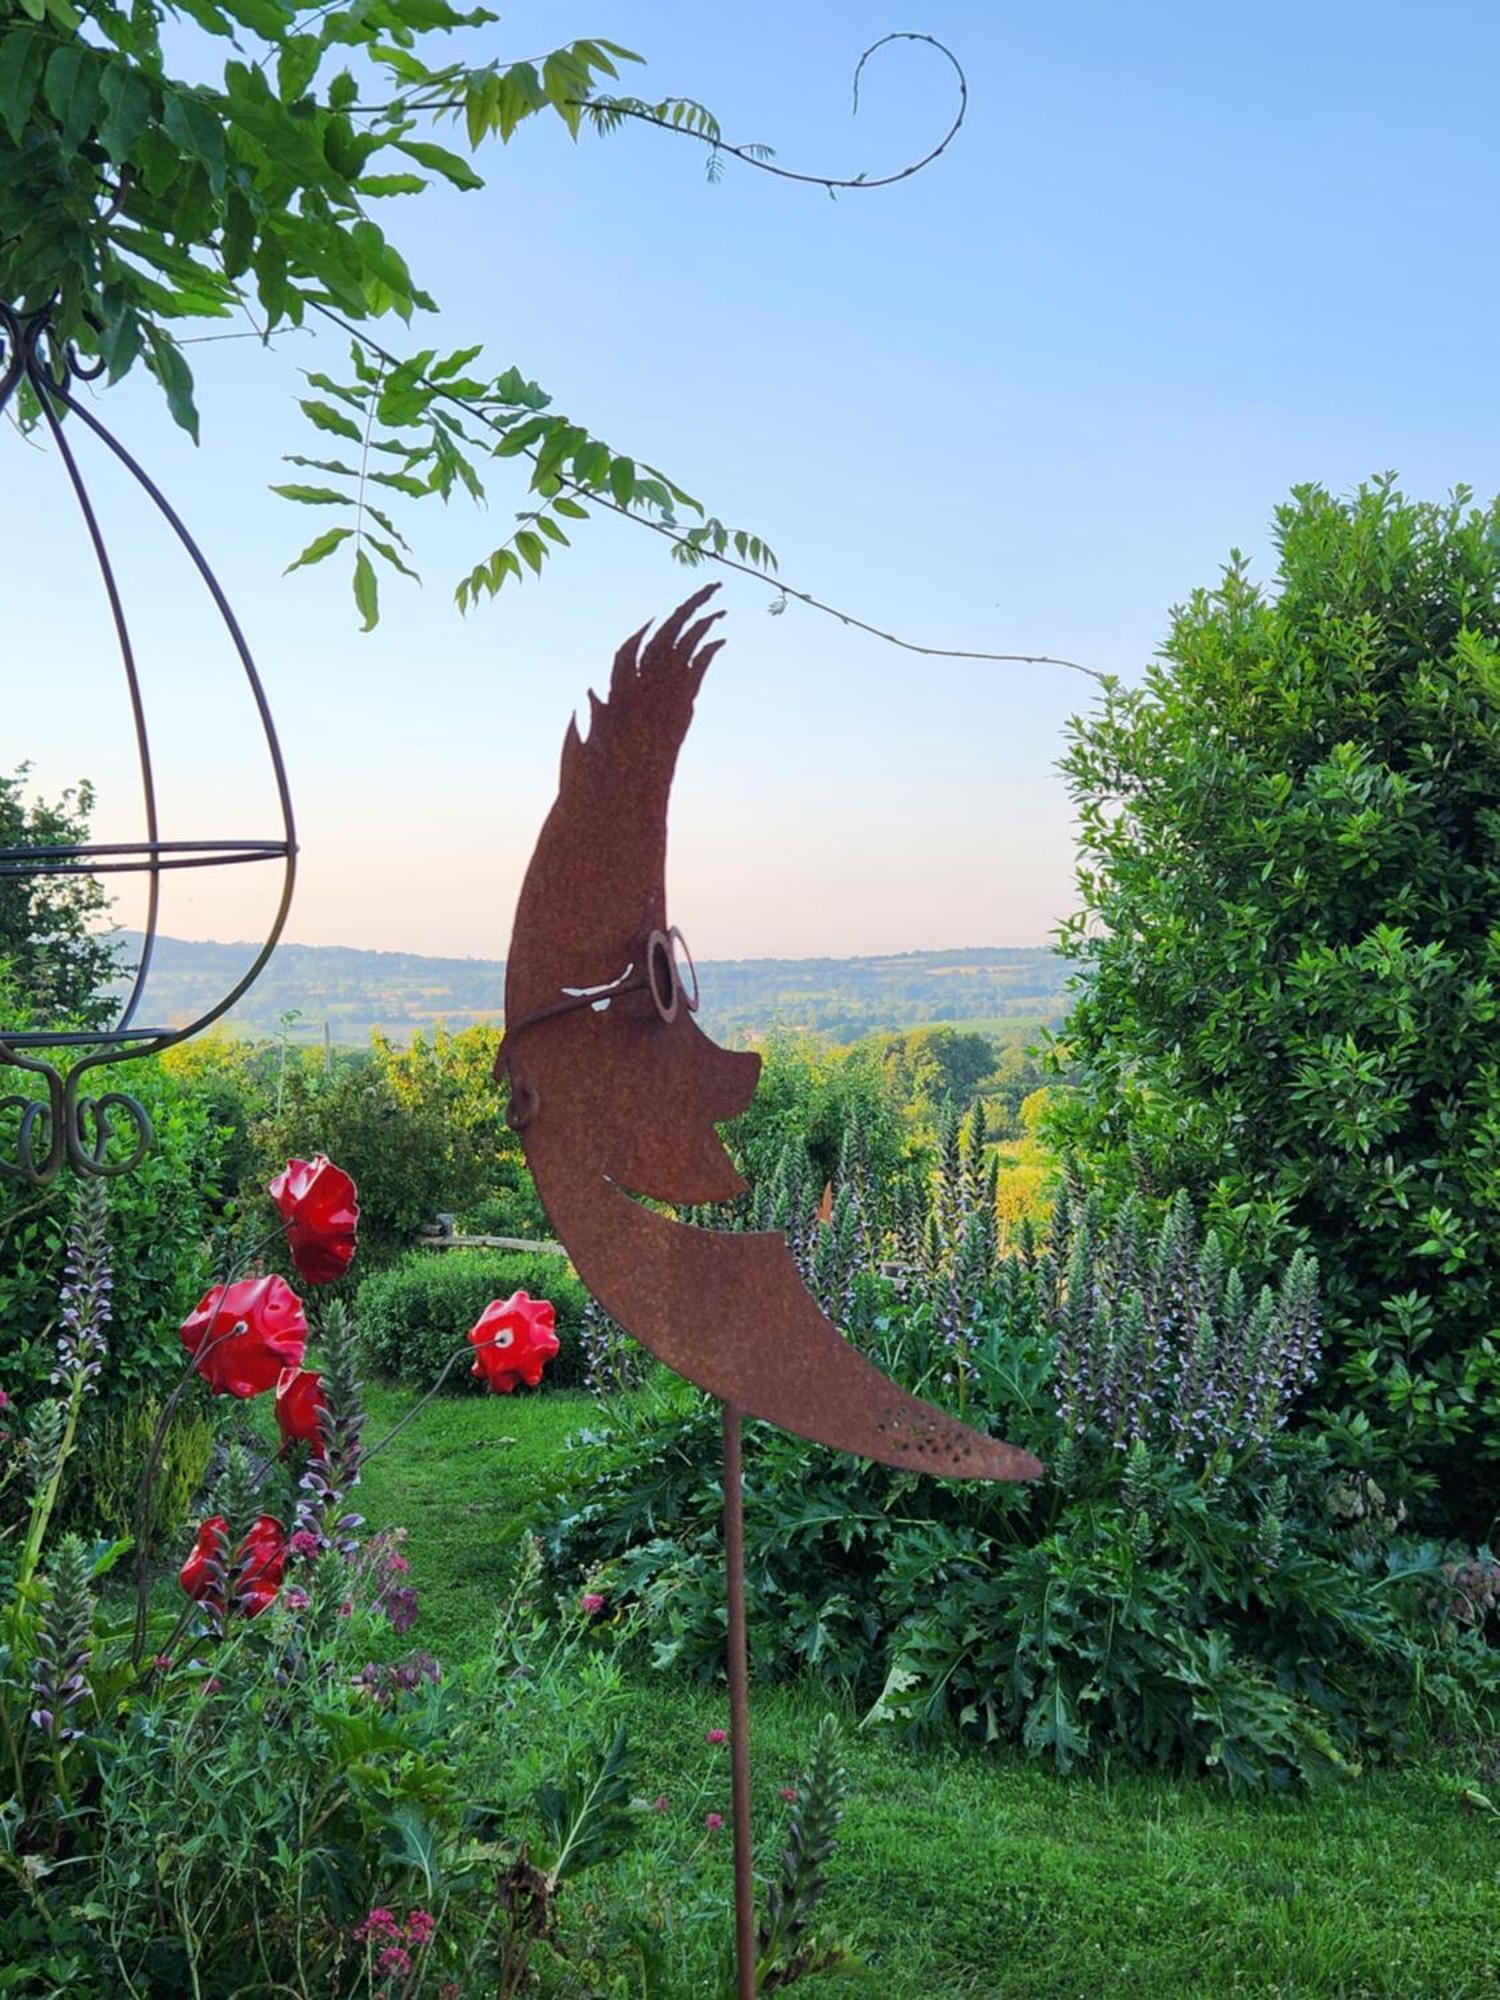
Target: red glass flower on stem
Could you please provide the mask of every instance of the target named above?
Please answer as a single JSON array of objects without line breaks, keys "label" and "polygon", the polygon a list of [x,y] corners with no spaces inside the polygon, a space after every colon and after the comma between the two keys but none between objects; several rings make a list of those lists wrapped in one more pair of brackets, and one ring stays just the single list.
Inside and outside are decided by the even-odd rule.
[{"label": "red glass flower on stem", "polygon": [[517,1290],[507,1301],[491,1301],[466,1339],[477,1348],[472,1373],[485,1379],[493,1392],[509,1393],[522,1383],[534,1389],[539,1386],[544,1367],[560,1349],[555,1332],[555,1312],[551,1302],[531,1299],[524,1290]]},{"label": "red glass flower on stem", "polygon": [[[286,1550],[285,1529],[275,1516],[261,1514],[240,1543],[227,1576],[233,1607],[252,1617],[259,1614],[274,1601],[283,1580]],[[196,1601],[213,1600],[217,1589],[216,1566],[222,1564],[228,1529],[224,1516],[215,1515],[206,1519],[197,1532],[193,1548],[178,1574],[181,1585],[187,1595]]]},{"label": "red glass flower on stem", "polygon": [[283,1369],[302,1364],[308,1327],[301,1302],[281,1277],[272,1275],[210,1289],[181,1326],[182,1345],[196,1358],[197,1369],[215,1392],[247,1399],[274,1387]]},{"label": "red glass flower on stem", "polygon": [[319,1451],[325,1448],[324,1423],[326,1412],[320,1371],[303,1368],[284,1368],[278,1378],[275,1391],[275,1415],[283,1442],[283,1451],[294,1441],[305,1441]]},{"label": "red glass flower on stem", "polygon": [[269,1184],[268,1193],[282,1219],[291,1258],[298,1273],[309,1284],[333,1283],[344,1276],[355,1254],[359,1212],[356,1187],[350,1176],[321,1154],[310,1161],[294,1159]]}]

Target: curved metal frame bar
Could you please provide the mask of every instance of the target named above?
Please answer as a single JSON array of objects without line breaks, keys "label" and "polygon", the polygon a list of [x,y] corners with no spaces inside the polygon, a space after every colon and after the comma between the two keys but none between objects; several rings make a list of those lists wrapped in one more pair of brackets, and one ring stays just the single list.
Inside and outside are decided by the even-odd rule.
[{"label": "curved metal frame bar", "polygon": [[[54,1176],[65,1156],[79,1173],[107,1176],[129,1171],[143,1158],[151,1137],[149,1117],[135,1099],[115,1090],[94,1099],[80,1095],[78,1081],[91,1069],[132,1056],[153,1055],[200,1032],[230,1009],[263,971],[284,929],[295,884],[297,845],[289,783],[269,704],[242,629],[214,573],[186,526],[143,467],[91,412],[69,394],[69,383],[97,379],[104,363],[83,364],[73,349],[55,343],[47,310],[24,318],[0,302],[0,412],[23,381],[31,389],[80,509],[106,594],[128,688],[142,788],[146,834],[144,841],[0,849],[0,878],[142,872],[150,878],[141,954],[127,999],[113,1030],[0,1032],[0,1061],[46,1079],[47,1100],[0,1097],[0,1110],[21,1109],[17,1161],[0,1160],[0,1172],[41,1184]],[[148,497],[199,575],[229,636],[256,708],[276,785],[283,830],[281,840],[162,841],[160,832],[150,743],[134,648],[115,572],[90,495],[63,425],[63,412],[74,417],[106,448]],[[146,988],[157,935],[161,873],[170,869],[229,865],[276,859],[284,863],[280,900],[262,947],[244,975],[215,1005],[181,1028],[139,1028],[131,1025]],[[128,1159],[107,1158],[112,1109],[134,1128],[136,1142]],[[21,1052],[46,1047],[91,1048],[65,1075],[44,1059]]]}]

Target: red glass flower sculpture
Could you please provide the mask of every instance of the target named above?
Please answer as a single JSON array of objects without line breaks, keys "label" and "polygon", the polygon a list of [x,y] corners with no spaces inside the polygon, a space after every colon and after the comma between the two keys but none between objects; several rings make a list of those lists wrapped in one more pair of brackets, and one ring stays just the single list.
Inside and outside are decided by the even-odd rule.
[{"label": "red glass flower sculpture", "polygon": [[524,1290],[517,1290],[507,1301],[492,1301],[466,1338],[477,1348],[472,1374],[485,1378],[493,1391],[510,1394],[521,1382],[532,1388],[539,1386],[544,1367],[559,1350],[553,1305],[545,1300],[532,1300]]},{"label": "red glass flower sculpture", "polygon": [[283,1450],[294,1441],[304,1441],[321,1450],[324,1444],[324,1418],[326,1414],[320,1371],[303,1368],[284,1368],[278,1378],[275,1391],[275,1415],[283,1441]]},{"label": "red glass flower sculpture", "polygon": [[[214,1515],[203,1522],[197,1533],[193,1548],[178,1575],[185,1593],[196,1601],[216,1601],[225,1571],[234,1606],[249,1616],[256,1616],[273,1602],[283,1581],[286,1547],[285,1531],[276,1516],[261,1515],[238,1546],[232,1563],[224,1563],[228,1528],[224,1516]],[[213,1572],[222,1564],[218,1578]]]},{"label": "red glass flower sculpture", "polygon": [[301,1366],[308,1332],[302,1304],[282,1278],[272,1275],[210,1289],[181,1326],[182,1345],[195,1357],[198,1370],[214,1391],[247,1399],[275,1386],[283,1368]]},{"label": "red glass flower sculpture", "polygon": [[350,1176],[321,1154],[311,1161],[293,1160],[269,1183],[268,1194],[283,1220],[289,1251],[298,1274],[309,1284],[332,1283],[344,1275],[355,1254],[359,1212],[356,1187]]}]

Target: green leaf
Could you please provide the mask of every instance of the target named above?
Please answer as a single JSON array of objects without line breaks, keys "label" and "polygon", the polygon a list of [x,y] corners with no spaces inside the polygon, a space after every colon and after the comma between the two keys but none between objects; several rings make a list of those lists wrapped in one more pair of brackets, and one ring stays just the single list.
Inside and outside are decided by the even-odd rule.
[{"label": "green leaf", "polygon": [[317,72],[323,51],[320,38],[309,33],[288,37],[280,47],[277,63],[278,90],[284,102],[290,104],[302,99]]},{"label": "green leaf", "polygon": [[322,561],[355,532],[351,526],[341,526],[329,530],[312,541],[286,569],[283,574],[289,574],[300,568],[314,565]]},{"label": "green leaf", "polygon": [[94,122],[97,110],[101,66],[99,60],[78,44],[66,44],[54,50],[46,66],[44,92],[47,102],[58,122],[58,138],[65,151],[73,152]]},{"label": "green leaf", "polygon": [[536,533],[528,530],[523,530],[518,532],[515,538],[515,547],[520,555],[535,574],[540,574],[547,554],[546,546]]},{"label": "green leaf", "polygon": [[148,365],[163,388],[172,417],[197,443],[199,439],[198,417],[193,398],[193,380],[190,368],[176,344],[164,330],[148,323],[145,330],[149,348]]},{"label": "green leaf", "polygon": [[621,1726],[606,1753],[595,1750],[592,1767],[558,1781],[548,1781],[539,1788],[538,1805],[554,1850],[548,1874],[554,1885],[620,1853],[632,1835],[633,1817],[629,1809],[630,1776],[626,1731]]},{"label": "green leaf", "polygon": [[292,17],[291,12],[276,0],[223,0],[225,11],[267,41],[279,43]]},{"label": "green leaf", "polygon": [[0,120],[5,126],[13,143],[18,144],[36,98],[46,61],[48,43],[45,38],[31,29],[13,28],[0,42]]},{"label": "green leaf", "polygon": [[388,174],[384,175],[362,175],[355,184],[360,195],[375,198],[386,198],[418,194],[424,191],[429,184],[419,175]]},{"label": "green leaf", "polygon": [[458,374],[483,351],[479,344],[465,349],[458,350],[444,359],[433,364],[426,372],[433,381],[449,381]]},{"label": "green leaf", "polygon": [[372,534],[366,533],[366,540],[384,559],[403,575],[420,584],[420,576],[405,563],[392,545],[376,537]]},{"label": "green leaf", "polygon": [[353,578],[353,589],[356,605],[363,619],[362,631],[370,632],[378,622],[378,583],[375,570],[362,547],[357,554]]},{"label": "green leaf", "polygon": [[185,152],[201,161],[208,174],[214,196],[223,195],[226,174],[226,162],[223,128],[219,119],[196,93],[172,88],[164,94],[162,123],[165,131]]},{"label": "green leaf", "polygon": [[428,169],[439,174],[457,187],[470,190],[482,188],[485,184],[482,176],[459,156],[438,145],[425,141],[403,139],[395,142],[395,148]]},{"label": "green leaf", "polygon": [[315,399],[301,399],[299,405],[305,416],[319,429],[345,438],[356,443],[362,443],[363,432],[353,420],[326,403]]},{"label": "green leaf", "polygon": [[541,417],[528,419],[510,429],[493,447],[494,455],[501,458],[519,455],[544,436],[553,431],[559,419]]},{"label": "green leaf", "polygon": [[330,489],[292,483],[274,485],[269,489],[278,495],[303,504],[319,505],[326,504],[353,505],[352,500],[344,494]]},{"label": "green leaf", "polygon": [[617,504],[628,508],[634,496],[636,484],[636,473],[634,464],[629,458],[615,457],[610,464],[609,473],[610,490]]},{"label": "green leaf", "polygon": [[138,72],[123,62],[106,65],[100,86],[104,114],[99,127],[100,139],[112,159],[119,165],[127,160],[152,114],[152,92]]},{"label": "green leaf", "polygon": [[232,23],[208,0],[173,0],[175,4],[200,27],[211,34],[228,37],[233,35]]}]

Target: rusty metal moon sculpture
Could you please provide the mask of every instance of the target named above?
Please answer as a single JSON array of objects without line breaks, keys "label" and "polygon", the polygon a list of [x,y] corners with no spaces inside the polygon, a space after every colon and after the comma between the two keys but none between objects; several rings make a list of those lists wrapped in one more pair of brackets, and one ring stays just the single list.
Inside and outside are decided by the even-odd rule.
[{"label": "rusty metal moon sculpture", "polygon": [[904,1469],[957,1478],[1018,1482],[1044,1470],[1027,1452],[976,1431],[895,1385],[841,1335],[807,1291],[781,1234],[706,1229],[682,1223],[639,1200],[698,1205],[730,1199],[745,1189],[714,1128],[747,1108],[757,1084],[760,1056],[721,1049],[696,1026],[697,987],[685,946],[666,918],[665,868],[669,790],[703,676],[721,641],[704,643],[717,614],[692,622],[714,587],[683,603],[649,640],[640,632],[617,653],[606,702],[591,693],[587,736],[573,723],[564,744],[558,797],[543,827],[522,888],[507,967],[502,1068],[510,1072],[510,1113],[552,1225],[590,1291],[653,1355],[724,1402],[811,1440]]}]

